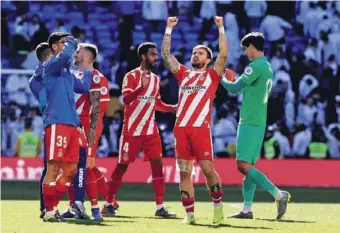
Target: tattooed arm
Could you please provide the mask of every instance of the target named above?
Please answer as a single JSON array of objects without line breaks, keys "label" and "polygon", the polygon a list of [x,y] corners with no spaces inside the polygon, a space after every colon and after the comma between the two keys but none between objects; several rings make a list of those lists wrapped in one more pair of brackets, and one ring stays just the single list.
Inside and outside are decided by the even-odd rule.
[{"label": "tattooed arm", "polygon": [[100,91],[92,91],[91,90],[90,95],[91,109],[92,107],[91,114],[90,129],[88,137],[89,146],[91,147],[95,142],[96,140],[96,129],[98,120],[100,113],[100,95],[101,95]]},{"label": "tattooed arm", "polygon": [[167,27],[162,41],[161,54],[167,68],[174,74],[179,70],[180,64],[176,58],[172,55],[170,54],[171,40],[171,33],[174,26],[178,23],[178,19],[175,17],[169,17],[167,21]]}]

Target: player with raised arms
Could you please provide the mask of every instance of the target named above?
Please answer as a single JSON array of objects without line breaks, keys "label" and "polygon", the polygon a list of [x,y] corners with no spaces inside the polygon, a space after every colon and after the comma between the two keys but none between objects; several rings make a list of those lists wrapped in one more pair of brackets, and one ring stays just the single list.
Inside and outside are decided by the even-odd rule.
[{"label": "player with raised arms", "polygon": [[267,116],[267,104],[273,82],[273,71],[271,66],[264,54],[264,38],[262,34],[257,32],[253,32],[246,35],[241,41],[241,45],[244,49],[245,54],[251,62],[245,69],[242,75],[234,82],[228,81],[229,77],[224,78],[221,83],[225,89],[232,93],[236,93],[243,90],[243,97],[236,142],[237,148],[237,153],[236,157],[238,169],[244,176],[242,191],[244,200],[243,208],[240,213],[230,216],[231,218],[248,219],[253,219],[252,204],[257,185],[261,186],[273,196],[277,204],[277,219],[280,219],[285,214],[290,195],[287,191],[281,191],[261,172],[254,167],[257,161],[260,156],[260,152],[265,132]]},{"label": "player with raised arms", "polygon": [[209,192],[214,204],[214,209],[213,224],[223,224],[223,208],[222,201],[223,193],[220,179],[214,167],[211,132],[210,128],[211,120],[211,110],[217,88],[222,78],[227,59],[228,50],[227,41],[223,24],[223,18],[216,16],[214,19],[219,31],[219,54],[212,68],[207,68],[213,58],[213,53],[209,47],[202,45],[198,45],[193,48],[191,59],[192,69],[180,64],[174,56],[170,52],[171,36],[172,30],[178,22],[177,17],[169,17],[167,21],[167,25],[162,44],[162,57],[166,65],[175,76],[179,85],[179,98],[176,116],[176,121],[174,130],[175,142],[175,149],[177,161],[180,171],[180,182],[181,200],[187,214],[184,223],[192,224],[195,223],[194,212],[194,189],[191,177],[194,159],[199,164],[204,174]]}]

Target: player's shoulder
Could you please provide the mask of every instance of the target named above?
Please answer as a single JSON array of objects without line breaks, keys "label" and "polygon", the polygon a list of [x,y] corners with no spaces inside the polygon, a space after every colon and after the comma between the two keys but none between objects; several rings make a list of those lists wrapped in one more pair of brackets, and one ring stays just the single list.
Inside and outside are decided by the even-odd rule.
[{"label": "player's shoulder", "polygon": [[140,76],[141,75],[141,71],[139,67],[138,67],[134,69],[129,71],[126,73],[125,77],[130,78],[136,78]]},{"label": "player's shoulder", "polygon": [[94,70],[93,73],[93,81],[98,82],[96,83],[104,82],[108,82],[107,78],[98,70]]}]

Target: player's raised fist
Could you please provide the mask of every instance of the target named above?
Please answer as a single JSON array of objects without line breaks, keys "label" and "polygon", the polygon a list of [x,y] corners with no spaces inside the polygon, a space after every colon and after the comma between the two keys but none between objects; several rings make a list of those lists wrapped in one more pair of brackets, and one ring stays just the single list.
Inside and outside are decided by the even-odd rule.
[{"label": "player's raised fist", "polygon": [[143,71],[142,74],[141,81],[141,85],[143,89],[148,86],[149,80],[150,80],[150,76],[151,72],[149,71]]},{"label": "player's raised fist", "polygon": [[179,20],[178,19],[177,17],[168,17],[167,22],[167,27],[172,28],[177,24]]},{"label": "player's raised fist", "polygon": [[223,27],[223,17],[215,16],[214,18],[215,24],[219,27],[217,28]]}]

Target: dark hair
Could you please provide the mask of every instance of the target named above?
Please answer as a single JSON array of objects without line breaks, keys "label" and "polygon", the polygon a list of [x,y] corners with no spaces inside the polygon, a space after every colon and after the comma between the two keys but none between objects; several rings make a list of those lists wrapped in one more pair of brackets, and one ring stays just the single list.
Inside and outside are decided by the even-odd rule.
[{"label": "dark hair", "polygon": [[150,47],[151,48],[157,48],[157,45],[155,43],[149,42],[145,42],[141,44],[140,44],[137,50],[138,57],[141,61],[142,60],[141,57],[141,55],[146,55]]},{"label": "dark hair", "polygon": [[241,42],[242,47],[249,47],[250,44],[252,44],[256,49],[260,51],[264,51],[264,38],[262,34],[258,32],[251,32],[244,36]]},{"label": "dark hair", "polygon": [[47,49],[48,51],[50,48],[48,43],[44,42],[42,43],[41,43],[37,46],[35,52],[36,50],[36,55],[39,61],[42,62],[46,60],[48,55]]},{"label": "dark hair", "polygon": [[32,128],[32,122],[33,122],[32,118],[26,118],[25,121],[24,125],[25,123],[25,129],[29,129]]},{"label": "dark hair", "polygon": [[50,35],[48,38],[47,42],[50,48],[53,50],[52,47],[52,45],[57,43],[60,39],[71,35],[67,34],[69,33],[59,32],[55,32],[51,34]]},{"label": "dark hair", "polygon": [[98,49],[96,45],[87,43],[82,43],[78,45],[80,46],[78,47],[83,48],[89,51],[93,56],[93,61],[95,61],[98,53]]}]

